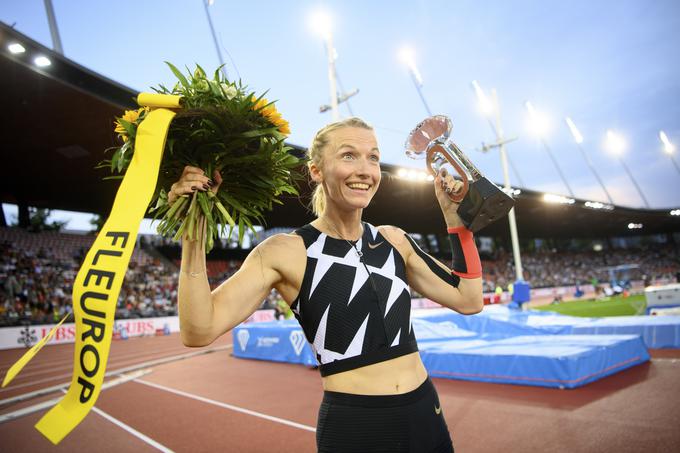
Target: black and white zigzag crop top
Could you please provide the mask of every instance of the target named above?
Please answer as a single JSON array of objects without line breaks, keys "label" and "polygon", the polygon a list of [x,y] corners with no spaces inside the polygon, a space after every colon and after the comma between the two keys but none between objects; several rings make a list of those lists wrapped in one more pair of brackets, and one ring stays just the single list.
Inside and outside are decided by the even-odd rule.
[{"label": "black and white zigzag crop top", "polygon": [[308,224],[294,231],[303,238],[307,253],[307,264],[299,295],[291,307],[316,355],[322,377],[388,360],[414,352],[418,349],[411,323],[411,302],[404,261],[399,252],[370,224],[363,222],[364,231],[355,248],[347,241],[330,237]]}]

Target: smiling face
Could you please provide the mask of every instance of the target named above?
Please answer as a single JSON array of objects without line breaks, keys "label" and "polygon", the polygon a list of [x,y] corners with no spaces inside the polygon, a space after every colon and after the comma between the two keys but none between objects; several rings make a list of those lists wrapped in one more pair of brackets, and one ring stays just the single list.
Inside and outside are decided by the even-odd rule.
[{"label": "smiling face", "polygon": [[326,195],[327,206],[346,211],[366,208],[378,188],[381,179],[380,162],[380,156],[375,135],[372,130],[356,127],[343,127],[329,133],[329,143],[324,147],[321,162],[310,162],[310,171],[313,181],[322,184]]}]

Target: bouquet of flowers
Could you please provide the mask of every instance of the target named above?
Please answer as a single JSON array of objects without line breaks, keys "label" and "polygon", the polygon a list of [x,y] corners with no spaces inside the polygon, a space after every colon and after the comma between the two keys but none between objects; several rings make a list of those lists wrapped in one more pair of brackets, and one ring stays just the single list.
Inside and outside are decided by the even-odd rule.
[{"label": "bouquet of flowers", "polygon": [[[199,65],[185,75],[173,65],[166,62],[178,80],[171,90],[162,85],[152,89],[158,93],[181,96],[181,106],[170,126],[160,169],[158,183],[151,205],[155,220],[160,218],[157,230],[162,236],[180,239],[185,232],[191,240],[200,237],[202,225],[198,218],[204,216],[207,233],[205,244],[206,252],[211,251],[215,240],[228,229],[228,236],[238,226],[240,244],[246,228],[253,230],[253,222],[262,223],[264,210],[271,210],[273,203],[282,204],[278,197],[284,194],[299,194],[294,183],[303,177],[299,170],[302,161],[288,152],[292,149],[284,144],[284,140],[290,132],[288,123],[275,108],[274,103],[250,91],[240,82],[231,82],[223,77],[219,67],[210,79]],[[137,110],[128,111],[116,121],[115,131],[122,141],[122,145],[108,149],[113,151],[112,159],[101,162],[97,168],[105,167],[118,174],[104,179],[122,178],[131,161],[137,128],[149,111],[146,106]],[[170,185],[179,179],[186,164],[201,168],[209,178],[215,169],[221,173],[223,181],[216,193],[195,191],[192,196],[184,195],[171,204],[167,201]]]}]

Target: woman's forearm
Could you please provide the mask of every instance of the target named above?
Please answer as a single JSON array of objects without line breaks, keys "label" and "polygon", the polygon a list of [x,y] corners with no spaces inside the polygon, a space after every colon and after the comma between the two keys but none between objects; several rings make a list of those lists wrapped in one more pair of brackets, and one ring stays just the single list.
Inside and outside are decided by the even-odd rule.
[{"label": "woman's forearm", "polygon": [[182,256],[179,279],[178,294],[178,304],[181,339],[186,346],[204,346],[213,341],[212,335],[213,305],[211,299],[211,291],[207,275],[205,248],[205,220],[201,217],[201,228],[203,232],[197,240],[190,240],[185,234],[182,241]]}]

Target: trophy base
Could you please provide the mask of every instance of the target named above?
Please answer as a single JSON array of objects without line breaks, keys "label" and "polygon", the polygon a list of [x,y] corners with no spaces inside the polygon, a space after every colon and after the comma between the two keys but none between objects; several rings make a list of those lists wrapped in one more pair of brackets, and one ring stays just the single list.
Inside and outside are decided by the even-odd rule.
[{"label": "trophy base", "polygon": [[484,177],[471,183],[467,194],[459,206],[458,213],[466,228],[472,232],[476,232],[482,229],[486,226],[507,215],[514,205],[514,199]]}]

